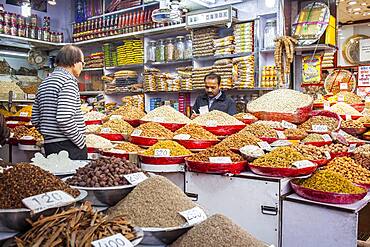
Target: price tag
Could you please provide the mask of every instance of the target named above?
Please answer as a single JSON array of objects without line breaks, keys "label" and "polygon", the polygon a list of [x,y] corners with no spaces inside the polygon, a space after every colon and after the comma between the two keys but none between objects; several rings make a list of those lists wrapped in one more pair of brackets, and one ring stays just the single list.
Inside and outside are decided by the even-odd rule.
[{"label": "price tag", "polygon": [[283,131],[276,131],[277,134],[279,139],[287,139],[286,136]]},{"label": "price tag", "polygon": [[283,120],[282,123],[282,127],[288,129],[296,129],[297,127],[298,126],[294,124]]},{"label": "price tag", "polygon": [[356,148],[356,144],[350,144],[348,150],[348,152],[354,152]]},{"label": "price tag", "polygon": [[279,140],[274,142],[270,145],[273,147],[289,146],[292,144],[288,141],[286,140]]},{"label": "price tag", "polygon": [[328,126],[326,125],[312,125],[312,130],[316,132],[328,132]]},{"label": "price tag", "polygon": [[5,123],[10,124],[18,124],[20,122],[16,121],[8,121]]},{"label": "price tag", "polygon": [[46,210],[46,209],[59,207],[75,202],[75,200],[72,196],[65,192],[60,190],[56,190],[56,191],[49,192],[42,194],[37,195],[26,198],[25,197],[22,201],[23,204],[35,213],[37,213]]},{"label": "price tag", "polygon": [[111,128],[105,127],[107,128],[102,128],[100,132],[103,133],[110,133],[111,132]]},{"label": "price tag", "polygon": [[254,117],[253,116],[249,114],[245,114],[244,116],[243,114],[243,119],[254,119]]},{"label": "price tag", "polygon": [[177,134],[179,135],[175,135],[173,138],[173,139],[178,140],[189,140],[191,137],[191,135],[187,134]]},{"label": "price tag", "polygon": [[170,157],[170,149],[155,149],[154,152],[154,156],[157,157]]},{"label": "price tag", "polygon": [[343,95],[339,95],[337,101],[340,102],[344,102],[344,96]]},{"label": "price tag", "polygon": [[112,115],[110,118],[110,120],[122,120],[122,116],[120,115]]},{"label": "price tag", "polygon": [[209,112],[208,106],[201,106],[199,109],[199,113],[201,114],[205,114]]},{"label": "price tag", "polygon": [[256,143],[259,145],[257,146],[261,146],[259,147],[266,151],[271,151],[272,149],[269,143],[268,143],[264,141]]},{"label": "price tag", "polygon": [[19,139],[24,140],[32,140],[35,139],[31,136],[23,136]]},{"label": "price tag", "polygon": [[339,131],[339,132],[335,134],[336,139],[341,143],[345,145],[349,145],[348,144],[346,137],[347,135],[344,131],[340,130]]},{"label": "price tag", "polygon": [[294,167],[299,168],[303,168],[315,166],[315,163],[312,162],[307,160],[300,160],[302,161],[297,161],[292,164]]},{"label": "price tag", "polygon": [[232,163],[232,161],[230,157],[209,157],[210,164],[211,163]]},{"label": "price tag", "polygon": [[346,122],[347,121],[352,120],[352,119],[351,115],[345,115]]},{"label": "price tag", "polygon": [[28,117],[29,113],[27,112],[20,112],[19,116],[22,117]]},{"label": "price tag", "polygon": [[133,244],[126,238],[120,233],[118,234],[113,235],[109,237],[108,237],[98,240],[92,242],[91,245],[95,247],[133,247]]},{"label": "price tag", "polygon": [[330,111],[331,110],[330,103],[331,102],[324,102],[324,110]]},{"label": "price tag", "polygon": [[157,122],[161,123],[165,122],[164,118],[162,117],[154,117],[153,120],[153,122]]},{"label": "price tag", "polygon": [[194,208],[184,211],[178,213],[181,215],[186,219],[189,224],[190,225],[194,225],[203,221],[207,219],[207,216],[203,210],[199,207],[194,207]]},{"label": "price tag", "polygon": [[325,151],[324,154],[325,155],[327,160],[330,160],[331,158],[330,152],[329,151]]},{"label": "price tag", "polygon": [[138,129],[137,129],[133,130],[133,132],[131,134],[131,136],[140,136],[142,132],[142,130]]},{"label": "price tag", "polygon": [[148,178],[143,172],[140,172],[136,173],[128,174],[124,175],[124,177],[130,184],[135,185],[136,185],[142,182]]},{"label": "price tag", "polygon": [[34,94],[27,94],[27,98],[31,100],[35,99],[36,95]]},{"label": "price tag", "polygon": [[325,134],[323,135],[322,136],[323,140],[326,142],[332,141],[332,139],[329,134]]},{"label": "price tag", "polygon": [[340,90],[348,90],[348,84],[346,83],[340,83]]},{"label": "price tag", "polygon": [[216,120],[209,120],[207,121],[206,122],[206,126],[211,127],[216,127],[218,124]]}]

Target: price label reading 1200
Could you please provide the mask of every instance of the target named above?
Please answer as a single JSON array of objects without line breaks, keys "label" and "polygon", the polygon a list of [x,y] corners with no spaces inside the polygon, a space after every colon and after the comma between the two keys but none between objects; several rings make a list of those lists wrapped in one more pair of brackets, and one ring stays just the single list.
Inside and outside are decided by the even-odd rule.
[{"label": "price label reading 1200", "polygon": [[72,196],[65,192],[63,191],[57,190],[55,191],[49,192],[29,197],[22,200],[23,204],[35,213],[37,213],[43,211],[47,209],[52,208],[63,206],[71,203],[75,201],[75,200]]},{"label": "price label reading 1200", "polygon": [[126,238],[120,233],[99,240],[93,241],[91,244],[95,247],[133,247],[133,244]]}]

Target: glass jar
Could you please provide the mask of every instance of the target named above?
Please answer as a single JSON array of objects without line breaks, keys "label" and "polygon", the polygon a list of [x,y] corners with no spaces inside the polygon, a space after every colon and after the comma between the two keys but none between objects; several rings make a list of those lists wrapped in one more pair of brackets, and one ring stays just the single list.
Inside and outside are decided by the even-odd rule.
[{"label": "glass jar", "polygon": [[44,28],[42,29],[43,33],[43,40],[46,41],[50,41],[50,33],[47,28]]},{"label": "glass jar", "polygon": [[10,28],[10,34],[13,36],[17,36],[18,34],[18,30],[16,26],[17,25],[12,25]]},{"label": "glass jar", "polygon": [[4,20],[5,24],[9,24],[11,22],[10,19],[11,21],[11,16],[9,12],[4,12]]},{"label": "glass jar", "polygon": [[155,61],[158,62],[164,62],[165,60],[165,47],[164,42],[163,40],[159,40],[157,43],[155,51],[156,55],[155,53]]},{"label": "glass jar", "polygon": [[10,25],[7,23],[5,24],[4,25],[4,34],[9,35],[11,35]]},{"label": "glass jar", "polygon": [[34,39],[38,38],[37,37],[36,33],[37,35],[37,32],[36,27],[32,26],[29,28],[29,38]]},{"label": "glass jar", "polygon": [[26,38],[30,38],[30,29],[29,25],[26,25],[25,28],[25,36]]},{"label": "glass jar", "polygon": [[25,37],[25,26],[19,26],[18,29],[18,36],[21,37]]},{"label": "glass jar", "polygon": [[18,25],[17,24],[17,16],[14,12],[12,15],[11,13],[10,19],[10,23],[14,26]]},{"label": "glass jar", "polygon": [[18,14],[17,19],[18,26],[25,26],[25,18],[20,15],[19,16]]},{"label": "glass jar", "polygon": [[165,51],[165,61],[173,61],[174,59],[175,51],[175,47],[173,43],[173,39],[172,38],[168,38],[167,40],[166,38]]},{"label": "glass jar", "polygon": [[37,39],[39,40],[43,40],[43,32],[42,28],[36,27],[37,33]]},{"label": "glass jar", "polygon": [[176,43],[175,56],[175,60],[182,60],[184,59],[185,45],[184,40],[184,36],[180,36],[176,37]]},{"label": "glass jar", "polygon": [[185,44],[184,55],[184,59],[191,59],[192,57],[192,39],[190,34],[189,34],[187,35],[186,36]]},{"label": "glass jar", "polygon": [[148,47],[147,50],[147,61],[150,62],[155,62],[156,60],[156,41],[149,41]]},{"label": "glass jar", "polygon": [[32,14],[31,17],[31,25],[36,27],[37,25],[37,15],[36,14]]},{"label": "glass jar", "polygon": [[276,20],[274,19],[269,19],[271,20],[267,20],[266,25],[264,29],[264,49],[273,49],[275,45],[274,40],[276,36]]},{"label": "glass jar", "polygon": [[0,21],[0,34],[4,34],[4,22]]}]

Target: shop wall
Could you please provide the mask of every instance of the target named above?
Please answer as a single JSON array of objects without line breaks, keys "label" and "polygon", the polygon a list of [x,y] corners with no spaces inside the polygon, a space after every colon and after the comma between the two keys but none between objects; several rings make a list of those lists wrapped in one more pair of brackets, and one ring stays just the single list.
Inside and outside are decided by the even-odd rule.
[{"label": "shop wall", "polygon": [[[51,17],[51,30],[53,31],[64,32],[65,42],[69,42],[69,38],[71,35],[72,29],[71,24],[73,20],[72,0],[57,0],[57,4],[55,6],[49,5],[47,7],[47,12],[43,12],[32,10],[32,14],[36,14],[41,21],[45,16]],[[0,4],[4,4],[5,11],[12,12],[19,14],[21,13],[21,8],[18,6],[6,4],[6,0],[0,0]]]}]

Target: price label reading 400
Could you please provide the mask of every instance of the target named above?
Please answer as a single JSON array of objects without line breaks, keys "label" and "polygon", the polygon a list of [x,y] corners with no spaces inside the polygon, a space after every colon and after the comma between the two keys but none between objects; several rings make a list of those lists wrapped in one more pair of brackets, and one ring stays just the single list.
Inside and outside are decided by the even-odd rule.
[{"label": "price label reading 400", "polygon": [[140,183],[148,178],[143,172],[137,172],[139,173],[135,173],[124,175],[124,176],[130,184],[135,185],[139,184]]},{"label": "price label reading 400", "polygon": [[157,157],[170,157],[170,149],[155,149],[154,152],[154,156]]},{"label": "price label reading 400", "polygon": [[29,197],[22,200],[23,204],[35,213],[37,213],[46,210],[46,209],[58,207],[66,205],[75,201],[75,200],[72,196],[65,192],[63,191],[58,190],[50,192]]},{"label": "price label reading 400", "polygon": [[133,244],[126,238],[120,233],[118,234],[113,235],[109,237],[108,237],[98,240],[91,242],[92,246],[97,247],[133,247]]}]

